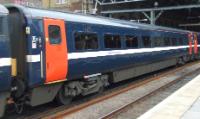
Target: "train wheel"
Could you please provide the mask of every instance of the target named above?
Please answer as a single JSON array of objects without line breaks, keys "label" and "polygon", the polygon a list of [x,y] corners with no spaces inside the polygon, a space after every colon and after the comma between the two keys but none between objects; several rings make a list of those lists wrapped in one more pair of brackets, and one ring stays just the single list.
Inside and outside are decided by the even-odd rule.
[{"label": "train wheel", "polygon": [[73,98],[72,96],[66,96],[64,88],[62,88],[58,93],[55,99],[58,104],[62,105],[66,105],[70,104]]}]

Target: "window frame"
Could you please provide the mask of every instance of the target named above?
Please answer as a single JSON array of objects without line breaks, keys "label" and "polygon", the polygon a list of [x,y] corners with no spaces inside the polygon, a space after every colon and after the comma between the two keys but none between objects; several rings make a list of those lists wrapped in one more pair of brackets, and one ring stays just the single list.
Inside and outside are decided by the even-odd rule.
[{"label": "window frame", "polygon": [[[172,46],[172,41],[171,43],[170,37],[164,37],[163,41],[164,39],[164,47],[168,47]],[[166,42],[165,43],[166,39],[168,40],[168,44],[167,45],[165,44]]]},{"label": "window frame", "polygon": [[[62,30],[60,26],[58,25],[48,25],[48,30],[49,44],[52,45],[58,45],[62,44],[62,40],[63,40],[62,38],[62,34],[61,31],[62,33],[61,29]],[[50,26],[55,26],[59,27],[59,31],[61,32],[59,32],[60,36],[60,42],[58,43],[52,43],[51,41],[49,29]]]},{"label": "window frame", "polygon": [[[171,42],[173,47],[174,46],[178,46],[178,39],[175,37],[171,37]],[[177,43],[174,45],[174,44],[173,40],[174,41]]]},{"label": "window frame", "polygon": [[[74,31],[73,34],[73,43],[74,41],[73,45],[74,43],[73,47],[74,51],[80,52],[89,51],[95,51],[100,49],[101,45],[100,46],[99,34],[97,32],[93,32],[81,31]],[[75,37],[76,39],[75,34],[77,33],[84,34],[82,33],[91,34],[95,34],[97,37],[97,46],[98,44],[97,49],[76,49],[76,41]]]},{"label": "window frame", "polygon": [[[139,36],[138,36],[134,34],[130,34],[128,35],[124,35],[124,47],[127,49],[138,49],[139,47]],[[128,47],[127,44],[127,37],[132,37],[136,38],[137,43],[137,47]]]},{"label": "window frame", "polygon": [[183,46],[184,44],[184,39],[181,37],[180,36],[178,40],[179,42],[179,46]]},{"label": "window frame", "polygon": [[[123,36],[119,34],[109,33],[104,33],[103,36],[103,41],[104,49],[122,49],[123,48],[123,44],[122,40]],[[105,42],[105,37],[106,35],[115,36],[119,36],[120,40],[119,39],[120,43],[120,47],[118,48],[107,48]]]},{"label": "window frame", "polygon": [[[153,47],[152,44],[152,39],[150,35],[149,36],[147,35],[143,35],[145,36],[141,36],[141,45],[142,43],[141,47],[144,48],[152,48]],[[142,39],[146,37],[150,38],[148,39],[150,42],[150,47],[145,47],[144,42],[143,43],[144,39]]]},{"label": "window frame", "polygon": [[[153,43],[152,41],[153,44],[153,47],[164,47],[165,45],[164,37],[160,36],[155,36],[151,39],[153,39]],[[159,43],[159,45],[156,45],[156,43]],[[157,42],[158,41],[160,42]]]}]

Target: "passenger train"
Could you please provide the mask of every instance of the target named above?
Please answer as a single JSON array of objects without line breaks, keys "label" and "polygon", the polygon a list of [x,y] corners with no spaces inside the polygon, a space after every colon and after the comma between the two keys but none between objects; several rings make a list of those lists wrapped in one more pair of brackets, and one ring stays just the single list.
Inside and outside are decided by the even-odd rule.
[{"label": "passenger train", "polygon": [[36,106],[56,100],[59,104],[68,104],[75,97],[79,95],[83,96],[101,91],[105,87],[111,84],[169,67],[174,65],[181,64],[200,58],[200,38],[197,32],[188,31],[150,25],[136,23],[120,20],[95,16],[43,10],[25,7],[12,4],[7,6],[0,5],[0,117],[3,117],[7,105],[12,104],[16,104],[18,111],[24,105]]}]

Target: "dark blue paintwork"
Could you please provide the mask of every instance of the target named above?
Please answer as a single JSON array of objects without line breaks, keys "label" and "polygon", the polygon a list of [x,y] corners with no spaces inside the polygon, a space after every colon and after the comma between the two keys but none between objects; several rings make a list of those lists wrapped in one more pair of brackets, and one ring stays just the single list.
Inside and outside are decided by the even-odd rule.
[{"label": "dark blue paintwork", "polygon": [[[0,35],[0,59],[5,58],[11,58],[10,49],[9,39],[8,34],[8,28],[7,24],[8,26],[7,20],[8,22],[7,16],[6,14],[2,15],[1,13],[0,16],[3,17],[3,23],[1,23],[2,25],[2,33]],[[11,66],[9,65],[5,66],[0,66],[0,92],[3,91],[9,90],[11,86]],[[4,62],[3,64],[5,65]]]},{"label": "dark blue paintwork", "polygon": [[[145,53],[130,55],[125,55],[111,56],[103,57],[91,58],[75,60],[69,60],[69,71],[68,78],[71,79],[83,77],[84,75],[88,75],[96,73],[100,73],[111,72],[116,70],[133,66],[151,63],[157,61],[168,59],[182,55],[187,55],[187,49],[183,49],[181,50],[175,50],[158,52],[150,53]],[[101,44],[99,49],[97,50],[102,51],[108,51],[112,49],[105,49],[103,45],[104,45],[103,40],[103,34],[107,33],[118,34],[122,36],[122,50],[125,49],[123,39],[125,35],[135,35],[139,37],[139,38],[141,42],[141,35],[158,36],[168,36],[176,38],[181,38],[185,39],[185,45],[187,45],[187,34],[173,33],[169,32],[153,31],[149,30],[133,29],[129,29],[113,27],[96,25],[87,25],[91,28],[89,30],[85,30],[86,28],[82,25],[78,23],[73,23],[73,27],[68,24],[72,24],[69,22],[67,22],[68,35],[68,39],[74,39],[73,35],[75,30],[81,32],[85,31],[90,32],[95,32],[99,34],[100,44]],[[70,45],[70,51],[73,52],[79,52],[74,49],[74,40],[68,40],[68,45]],[[141,43],[140,42],[140,47],[142,47]],[[70,29],[73,28],[72,30]],[[94,52],[96,51],[95,49]],[[86,52],[88,51],[83,51]]]},{"label": "dark blue paintwork", "polygon": [[[44,38],[43,23],[43,21],[42,20],[38,20],[29,18],[27,18],[28,22],[28,26],[29,26],[31,30],[31,34],[29,35],[28,36],[28,55],[36,55],[41,54],[41,50],[44,54],[43,56],[45,56]],[[27,63],[28,70],[27,72],[27,76],[28,84],[31,86],[35,86],[43,84],[44,82],[45,77],[41,77],[41,62],[36,62],[34,63]],[[38,39],[37,44],[37,48],[33,49],[32,47],[32,43],[33,37],[34,36]],[[44,61],[45,61],[45,57],[43,57]],[[45,69],[44,72],[42,73],[45,73]],[[43,63],[45,64],[45,62]],[[45,65],[43,66],[45,67]]]}]

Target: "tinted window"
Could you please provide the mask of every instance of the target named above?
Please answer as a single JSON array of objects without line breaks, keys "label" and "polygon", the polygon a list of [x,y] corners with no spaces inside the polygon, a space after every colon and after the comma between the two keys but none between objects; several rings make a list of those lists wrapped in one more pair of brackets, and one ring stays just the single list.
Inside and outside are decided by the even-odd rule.
[{"label": "tinted window", "polygon": [[189,43],[188,39],[183,38],[185,39],[183,39],[183,44],[186,45],[188,45],[188,41]]},{"label": "tinted window", "polygon": [[104,42],[105,48],[121,48],[121,43],[120,36],[118,35],[108,35],[108,34],[104,36]]},{"label": "tinted window", "polygon": [[149,36],[143,36],[142,39],[143,47],[149,47],[147,48],[151,47],[151,41]]},{"label": "tinted window", "polygon": [[93,33],[77,33],[79,32],[75,33],[75,46],[76,50],[83,50],[94,49],[98,49],[98,41],[97,34]]},{"label": "tinted window", "polygon": [[172,46],[177,46],[177,39],[176,38],[172,38]]},{"label": "tinted window", "polygon": [[157,47],[163,46],[164,42],[162,37],[155,37],[154,40],[154,46]]},{"label": "tinted window", "polygon": [[184,42],[182,38],[180,38],[179,41],[179,45],[184,45]]},{"label": "tinted window", "polygon": [[170,46],[171,45],[170,40],[170,38],[169,37],[165,37],[164,40],[164,46]]},{"label": "tinted window", "polygon": [[49,38],[50,44],[60,44],[61,42],[61,34],[60,27],[55,25],[50,25],[48,28],[49,34]]},{"label": "tinted window", "polygon": [[126,47],[129,48],[138,48],[138,38],[135,36],[126,36]]}]

